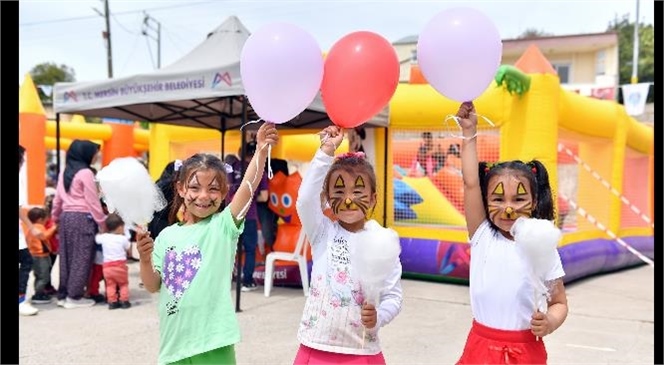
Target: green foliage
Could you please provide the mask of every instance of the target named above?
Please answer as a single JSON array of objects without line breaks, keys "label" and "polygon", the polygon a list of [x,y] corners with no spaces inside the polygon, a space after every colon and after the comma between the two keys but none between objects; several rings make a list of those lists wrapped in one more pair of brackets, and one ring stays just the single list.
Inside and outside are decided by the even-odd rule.
[{"label": "green foliage", "polygon": [[[619,41],[619,84],[631,83],[634,43],[634,22],[629,20],[630,15],[626,14],[621,17],[616,16],[609,24],[608,30],[617,32]],[[639,47],[637,75],[639,82],[654,82],[654,28],[652,24],[643,24],[639,23]],[[648,97],[648,103],[652,103],[654,99],[654,93],[652,87]]]},{"label": "green foliage", "polygon": [[[29,73],[34,81],[35,85],[48,85],[52,86],[57,82],[72,82],[76,81],[75,76],[75,71],[71,68],[63,64],[59,66],[56,64],[51,62],[47,62],[36,65],[32,68]],[[42,90],[38,88],[39,97],[42,103],[51,104],[52,102],[52,95],[50,96],[45,95]]]},{"label": "green foliage", "polygon": [[529,39],[545,37],[551,36],[554,34],[546,32],[542,30],[539,30],[535,28],[528,28],[520,34],[517,38],[518,39]]}]

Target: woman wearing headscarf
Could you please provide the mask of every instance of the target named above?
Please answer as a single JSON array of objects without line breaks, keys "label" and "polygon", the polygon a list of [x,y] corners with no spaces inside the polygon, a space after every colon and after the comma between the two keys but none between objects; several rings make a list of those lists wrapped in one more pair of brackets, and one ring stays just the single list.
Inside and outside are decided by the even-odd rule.
[{"label": "woman wearing headscarf", "polygon": [[60,254],[60,277],[58,292],[58,305],[68,309],[91,306],[95,304],[95,300],[84,298],[85,288],[89,278],[95,254],[95,234],[104,227],[105,216],[100,202],[99,193],[91,165],[95,164],[99,157],[100,145],[87,140],[74,140],[67,151],[65,168],[59,177],[56,194],[54,199],[52,217],[59,226]]}]

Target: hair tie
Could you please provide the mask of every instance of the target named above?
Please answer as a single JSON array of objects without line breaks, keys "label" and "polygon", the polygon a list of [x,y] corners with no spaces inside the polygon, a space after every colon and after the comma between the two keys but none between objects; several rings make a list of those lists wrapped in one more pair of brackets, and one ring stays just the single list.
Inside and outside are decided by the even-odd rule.
[{"label": "hair tie", "polygon": [[183,163],[182,160],[176,159],[174,162],[174,171],[177,172],[181,167]]},{"label": "hair tie", "polygon": [[228,174],[232,173],[234,171],[232,166],[230,164],[223,162],[222,162],[225,172]]},{"label": "hair tie", "polygon": [[533,174],[537,174],[537,170],[535,166],[534,165],[531,169],[533,173]]},{"label": "hair tie", "polygon": [[358,152],[348,152],[337,156],[336,158],[337,160],[341,160],[351,158],[365,159],[365,153],[360,151],[356,151]]}]

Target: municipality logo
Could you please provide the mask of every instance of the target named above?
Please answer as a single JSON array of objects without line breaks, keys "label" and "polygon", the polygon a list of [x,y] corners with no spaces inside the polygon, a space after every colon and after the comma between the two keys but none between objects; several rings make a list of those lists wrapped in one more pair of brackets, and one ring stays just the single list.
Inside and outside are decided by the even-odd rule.
[{"label": "municipality logo", "polygon": [[228,86],[232,86],[232,80],[230,74],[227,72],[221,74],[217,72],[214,76],[212,83],[211,88],[216,88],[222,81],[228,85]]},{"label": "municipality logo", "polygon": [[77,95],[75,91],[64,92],[64,102],[68,102],[70,98],[73,102],[77,102]]}]

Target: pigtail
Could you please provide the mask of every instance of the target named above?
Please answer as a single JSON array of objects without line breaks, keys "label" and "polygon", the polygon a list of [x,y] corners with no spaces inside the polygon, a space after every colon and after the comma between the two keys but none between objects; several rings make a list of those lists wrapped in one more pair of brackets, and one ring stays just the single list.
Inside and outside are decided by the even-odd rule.
[{"label": "pigtail", "polygon": [[481,161],[478,165],[479,184],[481,189],[481,193],[486,215],[488,216],[487,188],[488,176],[491,169],[491,164],[485,161]]},{"label": "pigtail", "polygon": [[533,217],[542,219],[553,220],[555,219],[555,214],[552,193],[550,185],[548,173],[544,164],[537,160],[533,160],[527,163],[535,177],[536,187],[536,195],[537,201],[536,208],[533,212]]}]

